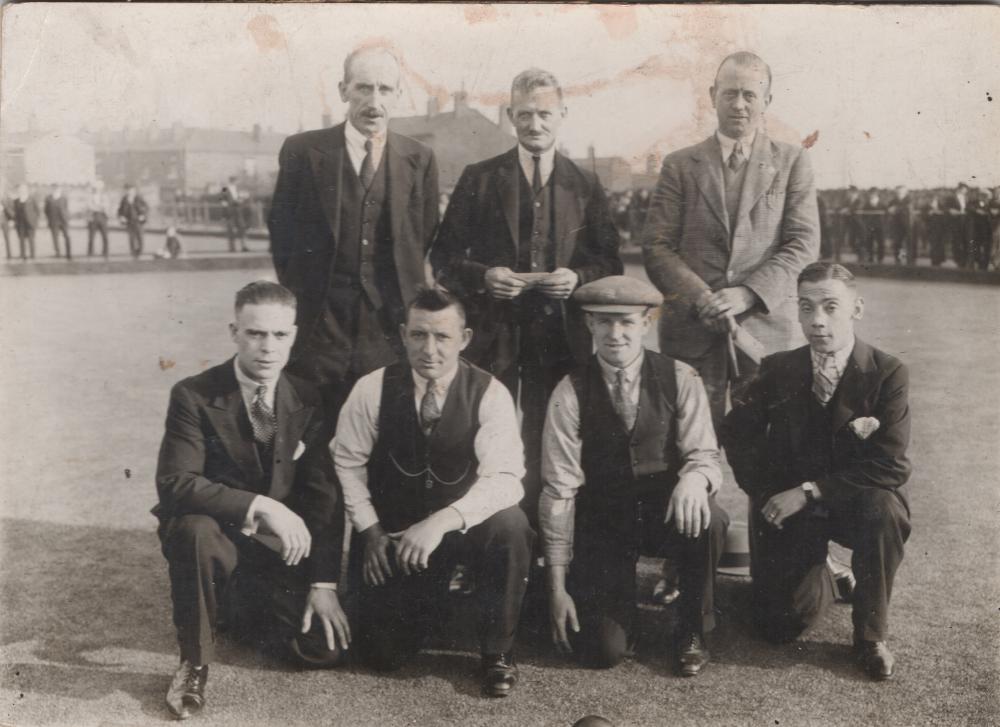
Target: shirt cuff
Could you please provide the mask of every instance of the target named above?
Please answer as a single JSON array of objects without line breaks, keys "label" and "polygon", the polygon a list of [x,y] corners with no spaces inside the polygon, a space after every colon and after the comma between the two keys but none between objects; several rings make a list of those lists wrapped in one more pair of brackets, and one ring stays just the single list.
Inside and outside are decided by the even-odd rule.
[{"label": "shirt cuff", "polygon": [[241,531],[244,535],[248,536],[257,532],[256,514],[256,510],[260,495],[256,495],[251,501],[246,513]]},{"label": "shirt cuff", "polygon": [[368,502],[361,506],[352,514],[351,521],[356,531],[360,533],[379,522],[379,518],[373,506]]},{"label": "shirt cuff", "polygon": [[337,583],[331,582],[316,582],[311,584],[311,588],[316,589],[324,590],[337,591]]}]

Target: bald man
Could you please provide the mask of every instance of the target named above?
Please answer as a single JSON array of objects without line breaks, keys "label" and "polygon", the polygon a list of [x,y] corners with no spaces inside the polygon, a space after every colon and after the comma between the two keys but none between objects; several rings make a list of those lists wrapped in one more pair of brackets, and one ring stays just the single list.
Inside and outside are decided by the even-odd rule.
[{"label": "bald man", "polygon": [[438,223],[438,173],[432,150],[414,140],[388,131],[388,124],[401,95],[401,68],[395,56],[386,48],[371,47],[354,50],[346,57],[339,94],[346,107],[345,122],[333,127],[296,134],[286,139],[279,156],[280,168],[268,222],[275,269],[280,282],[294,292],[298,300],[298,336],[292,353],[291,370],[319,386],[329,406],[336,410],[358,377],[395,361],[403,352],[399,329],[404,320],[404,301],[412,299],[425,281],[424,258]]}]

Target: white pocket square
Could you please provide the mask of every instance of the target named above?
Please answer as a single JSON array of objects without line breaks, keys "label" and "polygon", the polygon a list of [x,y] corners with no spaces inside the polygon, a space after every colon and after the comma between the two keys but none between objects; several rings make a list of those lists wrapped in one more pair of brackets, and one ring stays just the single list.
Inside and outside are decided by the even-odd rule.
[{"label": "white pocket square", "polygon": [[305,450],[305,444],[300,440],[297,444],[293,456],[293,461],[297,460],[301,457]]},{"label": "white pocket square", "polygon": [[865,440],[871,436],[880,427],[880,423],[878,419],[874,417],[859,417],[849,422],[849,425],[858,438]]}]

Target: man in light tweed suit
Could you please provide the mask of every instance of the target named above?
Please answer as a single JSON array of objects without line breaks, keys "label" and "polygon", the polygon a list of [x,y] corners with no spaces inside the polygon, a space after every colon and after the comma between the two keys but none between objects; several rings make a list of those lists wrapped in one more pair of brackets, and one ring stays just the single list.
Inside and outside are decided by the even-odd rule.
[{"label": "man in light tweed suit", "polygon": [[666,157],[651,204],[643,237],[644,261],[650,278],[666,297],[659,326],[661,352],[696,367],[704,382],[716,429],[724,415],[730,384],[734,398],[757,367],[741,351],[737,351],[738,376],[728,354],[728,332],[733,320],[763,344],[766,355],[804,344],[797,322],[795,280],[802,267],[818,258],[819,232],[816,195],[810,163],[803,148],[768,139],[761,120],[770,102],[771,71],[767,64],[753,53],[741,52],[728,56],[719,67],[710,93],[718,118],[718,132],[699,144],[675,152]]}]

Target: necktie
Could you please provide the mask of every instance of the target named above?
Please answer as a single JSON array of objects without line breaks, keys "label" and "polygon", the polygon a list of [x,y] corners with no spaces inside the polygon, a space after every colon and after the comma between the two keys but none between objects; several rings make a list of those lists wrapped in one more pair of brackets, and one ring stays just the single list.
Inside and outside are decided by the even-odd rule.
[{"label": "necktie", "polygon": [[265,398],[266,386],[260,384],[256,390],[255,396],[252,402],[250,410],[250,416],[254,437],[257,442],[269,446],[273,441],[276,431],[276,417],[274,412],[267,404]]},{"label": "necktie", "polygon": [[637,407],[631,400],[626,389],[625,372],[622,368],[616,371],[616,379],[613,394],[613,405],[625,425],[627,430],[631,432],[634,427],[637,416]]},{"label": "necktie", "polygon": [[742,166],[745,160],[741,143],[740,142],[736,142],[728,162],[729,168],[734,172],[739,170]]},{"label": "necktie", "polygon": [[373,180],[375,171],[374,169],[372,155],[373,144],[371,140],[366,139],[364,146],[366,153],[361,168],[360,179],[366,191],[369,189]]},{"label": "necktie", "polygon": [[837,373],[834,353],[824,355],[820,366],[815,371],[812,390],[817,399],[821,404],[826,405],[832,397],[836,388],[837,382]]},{"label": "necktie", "polygon": [[420,410],[421,427],[425,435],[429,435],[437,422],[441,416],[441,411],[436,396],[438,385],[436,381],[428,381],[427,387],[424,395],[421,401]]},{"label": "necktie", "polygon": [[532,188],[533,195],[537,196],[542,187],[540,171],[540,156],[536,155],[532,156],[533,165]]}]

